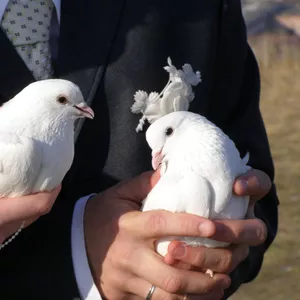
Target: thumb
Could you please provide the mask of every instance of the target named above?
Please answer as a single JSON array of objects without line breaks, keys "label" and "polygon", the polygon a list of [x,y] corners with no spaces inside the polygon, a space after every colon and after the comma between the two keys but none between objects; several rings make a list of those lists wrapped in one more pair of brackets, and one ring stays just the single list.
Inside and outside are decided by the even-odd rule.
[{"label": "thumb", "polygon": [[133,179],[125,180],[114,186],[114,191],[118,198],[130,200],[139,203],[144,200],[148,194],[160,179],[160,174],[159,169],[155,171],[151,171],[145,172],[134,178]]}]

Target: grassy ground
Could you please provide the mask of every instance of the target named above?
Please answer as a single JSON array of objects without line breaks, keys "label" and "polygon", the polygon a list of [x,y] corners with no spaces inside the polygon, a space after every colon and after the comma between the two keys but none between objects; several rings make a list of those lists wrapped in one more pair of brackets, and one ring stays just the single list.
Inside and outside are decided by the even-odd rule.
[{"label": "grassy ground", "polygon": [[266,254],[265,261],[261,272],[255,281],[242,287],[238,293],[231,299],[236,300],[265,300],[269,299],[276,300],[295,300],[300,299],[300,286],[299,282],[300,274],[300,148],[300,41],[294,37],[282,35],[282,36],[265,35],[259,37],[251,38],[250,41],[259,62],[262,80],[261,108],[268,133],[276,169],[276,182],[281,203],[280,208],[280,221],[278,237],[273,245]]}]

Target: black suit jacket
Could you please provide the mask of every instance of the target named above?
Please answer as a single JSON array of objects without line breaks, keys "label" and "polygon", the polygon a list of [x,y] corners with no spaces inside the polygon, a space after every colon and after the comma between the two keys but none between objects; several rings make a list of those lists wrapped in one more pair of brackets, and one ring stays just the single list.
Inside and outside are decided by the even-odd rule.
[{"label": "black suit jacket", "polygon": [[[58,55],[54,63],[57,77],[69,79],[79,85],[87,101],[92,101],[92,106],[96,113],[96,118],[85,122],[76,145],[76,154],[72,168],[63,182],[63,190],[52,211],[27,229],[12,243],[0,253],[0,297],[4,299],[54,299],[71,300],[79,295],[74,277],[71,257],[70,234],[73,206],[80,196],[93,192],[98,192],[125,178],[133,176],[150,169],[150,151],[143,133],[136,134],[135,129],[140,117],[131,113],[130,108],[135,90],[161,91],[168,78],[167,73],[162,69],[169,55],[176,66],[181,67],[186,62],[202,72],[203,82],[195,88],[195,99],[191,105],[190,110],[204,115],[223,129],[235,142],[242,155],[249,151],[251,165],[266,172],[274,180],[274,170],[264,126],[259,109],[259,74],[257,64],[246,40],[246,31],[239,0],[188,1],[166,0],[63,0]],[[257,215],[265,221],[269,230],[268,239],[262,246],[251,248],[249,256],[232,274],[233,281],[228,295],[237,289],[239,285],[255,278],[261,266],[264,253],[275,237],[277,229],[277,197],[274,185],[271,192],[255,206]],[[34,79],[3,33],[0,32],[0,100],[6,102]]]}]

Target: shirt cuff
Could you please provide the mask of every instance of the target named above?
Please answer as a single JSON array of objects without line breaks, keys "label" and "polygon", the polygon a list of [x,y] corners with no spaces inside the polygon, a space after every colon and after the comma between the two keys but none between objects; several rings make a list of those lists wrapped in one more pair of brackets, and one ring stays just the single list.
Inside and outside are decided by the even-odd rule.
[{"label": "shirt cuff", "polygon": [[84,217],[85,207],[88,200],[95,194],[92,194],[79,199],[76,204],[74,209],[72,222],[71,237],[72,258],[75,276],[80,295],[82,300],[102,300],[99,292],[94,282],[88,262],[85,244],[84,231]]}]

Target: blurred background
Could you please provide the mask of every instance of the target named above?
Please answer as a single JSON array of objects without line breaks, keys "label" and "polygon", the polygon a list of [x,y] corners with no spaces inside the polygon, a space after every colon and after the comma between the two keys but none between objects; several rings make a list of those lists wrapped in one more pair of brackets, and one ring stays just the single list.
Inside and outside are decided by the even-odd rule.
[{"label": "blurred background", "polygon": [[261,93],[261,108],[267,130],[275,164],[276,174],[275,178],[280,200],[279,232],[275,242],[267,252],[262,270],[260,274],[255,281],[242,287],[232,300],[295,300],[300,299],[300,166],[300,24],[300,0],[242,0],[244,15],[248,30],[248,40],[254,51],[260,67],[262,88]]}]

